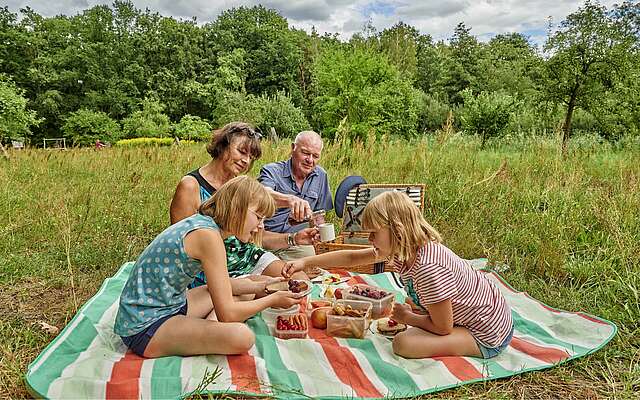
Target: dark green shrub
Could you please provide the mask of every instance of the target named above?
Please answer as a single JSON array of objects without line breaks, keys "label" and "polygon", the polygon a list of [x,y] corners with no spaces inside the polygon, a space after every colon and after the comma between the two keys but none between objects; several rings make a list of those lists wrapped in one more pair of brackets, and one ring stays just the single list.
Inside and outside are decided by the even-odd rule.
[{"label": "dark green shrub", "polygon": [[113,120],[104,112],[81,109],[70,114],[65,119],[62,129],[63,136],[71,140],[74,146],[89,146],[94,145],[97,140],[104,142],[111,142],[117,139],[120,135],[120,127],[117,121]]}]

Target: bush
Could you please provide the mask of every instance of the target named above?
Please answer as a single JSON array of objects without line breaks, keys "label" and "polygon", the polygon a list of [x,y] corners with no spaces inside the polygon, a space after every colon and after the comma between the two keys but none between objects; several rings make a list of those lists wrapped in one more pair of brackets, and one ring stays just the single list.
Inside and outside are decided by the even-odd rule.
[{"label": "bush", "polygon": [[205,120],[199,117],[190,115],[187,114],[181,118],[180,122],[174,125],[174,133],[180,140],[186,139],[191,140],[206,141],[210,139],[212,130],[211,125]]},{"label": "bush", "polygon": [[286,137],[293,138],[299,131],[308,130],[310,126],[301,109],[297,108],[293,103],[290,97],[283,92],[278,92],[275,96],[271,97],[263,95],[257,98],[257,103],[259,110],[260,120],[255,122],[262,131],[266,133],[273,127],[279,137]]},{"label": "bush", "polygon": [[[175,138],[166,138],[144,137],[139,138],[127,139],[120,140],[115,143],[115,146],[120,147],[133,147],[156,146],[170,146],[175,143]],[[184,144],[189,143],[196,143],[193,141],[184,140],[184,141],[179,142]]]},{"label": "bush", "polygon": [[26,135],[30,133],[30,127],[39,125],[41,121],[36,116],[36,111],[27,110],[26,106],[28,101],[24,96],[24,91],[16,87],[11,81],[6,81],[0,74],[0,142],[4,136],[9,136]]},{"label": "bush", "polygon": [[136,111],[129,117],[123,120],[124,139],[142,137],[165,137],[169,135],[170,127],[170,121],[168,116],[163,114],[164,106],[157,100],[147,98],[142,103],[143,109],[140,111]]},{"label": "bush", "polygon": [[273,97],[262,95],[258,97],[237,92],[223,91],[217,107],[213,114],[213,118],[218,127],[233,121],[242,121],[250,123],[258,127],[267,135],[272,126],[280,137],[292,137],[300,131],[308,129],[309,125],[302,111],[293,104],[290,97],[283,92],[279,92]]},{"label": "bush", "polygon": [[418,131],[423,133],[437,130],[441,128],[446,122],[449,111],[454,111],[454,106],[442,101],[436,96],[434,96],[420,92],[419,100],[418,123]]},{"label": "bush", "polygon": [[474,96],[471,90],[466,89],[461,92],[464,102],[464,106],[460,116],[464,130],[472,134],[477,134],[481,136],[481,148],[483,148],[488,138],[501,136],[504,132],[510,120],[511,113],[517,106],[517,102],[512,96],[499,92],[481,92],[478,96]]},{"label": "bush", "polygon": [[120,127],[118,123],[103,112],[81,109],[70,114],[65,119],[62,129],[64,137],[70,139],[75,146],[88,146],[92,145],[98,140],[110,142],[116,140],[120,134]]},{"label": "bush", "polygon": [[417,127],[420,92],[412,87],[410,82],[402,78],[397,70],[386,57],[370,49],[358,47],[326,50],[315,63],[313,71],[315,94],[312,104],[314,126],[321,130],[330,137],[335,137],[339,133],[354,138],[366,139],[372,133],[379,137],[385,134],[393,134],[409,137],[415,136]]}]

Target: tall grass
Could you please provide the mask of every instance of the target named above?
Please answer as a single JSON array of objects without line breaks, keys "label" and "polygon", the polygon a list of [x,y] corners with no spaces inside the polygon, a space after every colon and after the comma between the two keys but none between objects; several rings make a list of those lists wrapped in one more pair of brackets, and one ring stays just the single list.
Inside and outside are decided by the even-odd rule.
[{"label": "tall grass", "polygon": [[[445,243],[464,258],[488,257],[491,262],[510,265],[504,275],[513,286],[554,307],[591,313],[615,322],[621,331],[610,345],[594,355],[546,372],[470,387],[447,393],[453,397],[529,397],[541,393],[565,397],[632,397],[640,388],[640,191],[640,150],[636,147],[621,149],[595,144],[578,144],[563,158],[555,141],[524,141],[509,145],[496,145],[480,152],[478,142],[453,135],[445,141],[400,141],[387,138],[360,143],[340,142],[326,145],[321,162],[330,177],[334,190],[345,175],[362,175],[371,183],[426,183],[427,189],[425,216],[444,235]],[[30,150],[12,153],[10,160],[0,160],[0,291],[0,358],[0,396],[23,397],[27,395],[21,376],[29,363],[50,340],[34,323],[40,319],[62,327],[108,276],[112,275],[123,262],[134,259],[147,243],[169,223],[168,206],[179,177],[209,160],[201,144],[160,148],[120,148],[61,151]],[[251,172],[254,177],[265,162],[287,158],[289,143],[263,142],[264,155]],[[563,394],[548,389],[556,383]]]}]

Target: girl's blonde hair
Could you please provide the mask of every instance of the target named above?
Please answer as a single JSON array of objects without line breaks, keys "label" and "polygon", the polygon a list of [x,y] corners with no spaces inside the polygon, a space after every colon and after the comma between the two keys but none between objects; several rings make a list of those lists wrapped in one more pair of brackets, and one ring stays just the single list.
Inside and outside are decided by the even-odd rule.
[{"label": "girl's blonde hair", "polygon": [[362,220],[362,227],[366,230],[389,228],[391,232],[391,245],[392,255],[397,256],[402,262],[411,259],[414,255],[417,249],[428,241],[433,241],[438,243],[442,241],[440,234],[426,221],[420,210],[412,200],[404,193],[397,191],[389,191],[374,197],[367,205],[364,210]]},{"label": "girl's blonde hair", "polygon": [[[241,175],[230,180],[226,183],[199,207],[199,212],[204,215],[211,216],[219,227],[234,235],[238,235],[243,231],[247,213],[250,206],[255,207],[257,213],[267,217],[271,217],[275,211],[276,207],[273,199],[264,186],[254,179],[245,175]],[[262,229],[256,234],[252,234],[252,242],[260,246],[262,242]]]}]

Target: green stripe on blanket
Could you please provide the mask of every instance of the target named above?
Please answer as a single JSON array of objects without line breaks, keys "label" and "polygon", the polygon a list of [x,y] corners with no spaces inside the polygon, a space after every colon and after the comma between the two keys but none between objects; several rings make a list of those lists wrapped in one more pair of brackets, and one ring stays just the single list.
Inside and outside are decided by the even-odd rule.
[{"label": "green stripe on blanket", "polygon": [[[447,357],[417,360],[404,359],[393,354],[390,340],[370,331],[363,340],[327,338],[319,332],[304,340],[280,340],[270,335],[269,328],[259,315],[247,322],[256,335],[256,344],[248,354],[237,356],[168,357],[154,360],[147,360],[131,354],[112,331],[120,292],[125,283],[133,263],[126,263],[113,278],[106,280],[97,294],[85,304],[67,326],[30,365],[26,377],[27,383],[35,396],[54,399],[73,398],[180,398],[200,387],[206,371],[210,373],[220,367],[221,373],[215,381],[202,388],[203,392],[273,396],[281,398],[341,398],[345,396],[358,398],[403,397],[429,393],[473,382],[510,376],[528,371],[544,369],[596,351],[612,339],[618,329],[612,323],[596,317],[553,309],[522,293],[515,291],[495,273],[487,272],[488,276],[500,289],[513,309],[515,329],[513,342],[502,354],[491,360],[463,357]],[[359,276],[370,284],[397,291],[396,301],[403,301],[404,295],[390,273]],[[316,297],[322,292],[316,286],[312,295]],[[482,261],[474,260],[474,265],[482,265]]]}]

